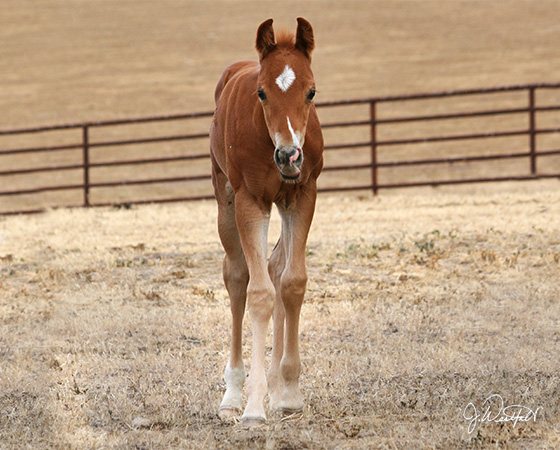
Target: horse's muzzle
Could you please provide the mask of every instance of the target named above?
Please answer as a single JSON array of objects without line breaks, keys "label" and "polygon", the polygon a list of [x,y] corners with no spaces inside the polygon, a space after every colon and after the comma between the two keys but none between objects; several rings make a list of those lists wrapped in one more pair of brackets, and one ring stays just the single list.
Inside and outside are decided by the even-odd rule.
[{"label": "horse's muzzle", "polygon": [[303,152],[301,148],[293,146],[289,147],[280,147],[275,149],[274,155],[274,159],[277,166],[283,179],[291,181],[297,181],[300,177],[303,160]]}]

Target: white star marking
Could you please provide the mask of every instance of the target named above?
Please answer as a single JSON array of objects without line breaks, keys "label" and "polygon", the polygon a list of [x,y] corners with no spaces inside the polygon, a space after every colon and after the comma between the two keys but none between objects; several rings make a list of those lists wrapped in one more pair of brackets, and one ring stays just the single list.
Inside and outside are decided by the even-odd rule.
[{"label": "white star marking", "polygon": [[287,65],[286,65],[283,71],[276,79],[276,83],[283,92],[286,92],[293,83],[296,78],[294,71]]}]

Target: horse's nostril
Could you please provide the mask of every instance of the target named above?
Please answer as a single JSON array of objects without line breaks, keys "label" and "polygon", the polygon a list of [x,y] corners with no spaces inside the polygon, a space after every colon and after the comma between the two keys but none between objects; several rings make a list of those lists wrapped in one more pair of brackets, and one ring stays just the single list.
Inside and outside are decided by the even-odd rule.
[{"label": "horse's nostril", "polygon": [[289,148],[282,148],[278,149],[275,153],[275,158],[279,164],[284,165],[291,165],[296,162],[301,158],[301,150],[298,148],[293,147]]}]

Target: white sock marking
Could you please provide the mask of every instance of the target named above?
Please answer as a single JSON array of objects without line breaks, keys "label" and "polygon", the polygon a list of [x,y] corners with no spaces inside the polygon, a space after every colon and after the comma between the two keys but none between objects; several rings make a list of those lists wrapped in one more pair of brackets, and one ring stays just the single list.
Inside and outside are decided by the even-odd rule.
[{"label": "white sock marking", "polygon": [[294,71],[287,65],[286,65],[283,71],[276,79],[276,83],[283,92],[286,92],[291,85],[292,85],[296,78]]},{"label": "white sock marking", "polygon": [[226,368],[224,377],[226,381],[226,390],[220,408],[236,408],[240,410],[242,409],[242,390],[246,375],[244,366],[241,368],[231,369],[229,361]]}]

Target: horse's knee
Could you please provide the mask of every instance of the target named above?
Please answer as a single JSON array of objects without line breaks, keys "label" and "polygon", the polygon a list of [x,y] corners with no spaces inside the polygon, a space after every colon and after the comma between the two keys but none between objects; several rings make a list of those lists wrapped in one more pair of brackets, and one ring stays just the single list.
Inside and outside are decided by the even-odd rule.
[{"label": "horse's knee", "polygon": [[228,257],[224,258],[223,268],[223,272],[224,282],[228,285],[244,285],[246,286],[249,280],[249,274],[247,266],[243,258],[239,260],[241,261],[234,262]]},{"label": "horse's knee", "polygon": [[301,302],[306,291],[307,277],[306,273],[295,273],[285,273],[282,277],[281,284],[282,294],[282,298],[285,303],[297,302]]},{"label": "horse's knee", "polygon": [[247,292],[248,305],[251,316],[259,320],[269,320],[273,313],[275,300],[275,289],[271,282],[264,284],[257,284],[250,281]]}]

